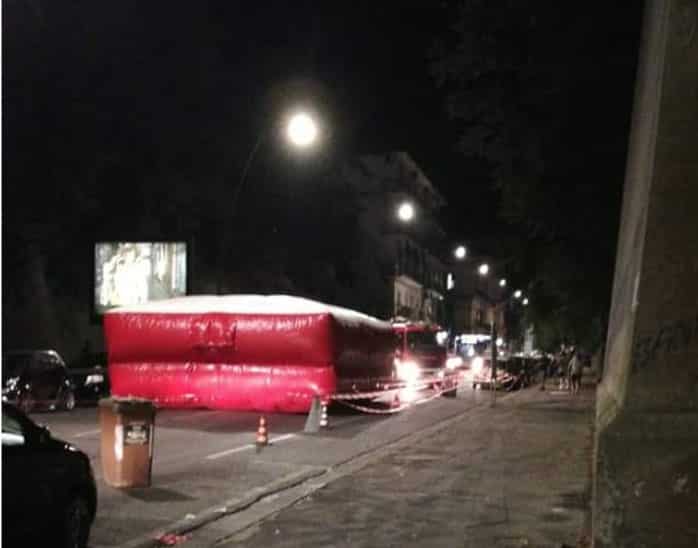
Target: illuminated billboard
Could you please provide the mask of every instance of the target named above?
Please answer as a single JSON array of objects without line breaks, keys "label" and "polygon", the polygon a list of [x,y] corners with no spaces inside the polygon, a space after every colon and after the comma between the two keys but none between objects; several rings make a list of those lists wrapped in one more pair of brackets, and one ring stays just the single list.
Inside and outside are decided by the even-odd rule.
[{"label": "illuminated billboard", "polygon": [[187,281],[187,247],[185,242],[99,242],[95,244],[94,295],[95,312],[102,314],[105,310],[118,306],[129,305],[186,295]]}]

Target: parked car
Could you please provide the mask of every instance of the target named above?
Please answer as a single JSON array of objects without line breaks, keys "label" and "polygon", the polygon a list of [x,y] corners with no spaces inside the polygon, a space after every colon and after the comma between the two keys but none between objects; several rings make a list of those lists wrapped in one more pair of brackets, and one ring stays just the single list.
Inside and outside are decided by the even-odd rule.
[{"label": "parked car", "polygon": [[84,453],[68,443],[52,437],[47,429],[36,424],[14,406],[2,403],[2,546],[52,546],[76,548],[86,548],[90,529],[96,513],[97,497],[95,482],[89,459]]},{"label": "parked car", "polygon": [[69,364],[68,369],[68,373],[75,387],[76,396],[79,404],[86,403],[96,403],[100,398],[107,397],[110,391],[107,370],[107,354],[103,352],[83,354],[78,360]]},{"label": "parked car", "polygon": [[75,407],[76,401],[74,385],[69,376],[64,361],[56,351],[50,350],[23,350],[3,353],[2,374],[2,398],[3,402],[13,403],[27,413],[38,407],[53,409],[62,408],[70,411]]},{"label": "parked car", "polygon": [[537,372],[534,360],[530,358],[519,356],[511,356],[509,359],[502,362],[502,366],[514,379],[514,388],[523,388],[533,384],[535,373]]},{"label": "parked car", "polygon": [[[480,356],[476,356],[471,361],[471,367],[472,389],[491,389],[493,384],[492,375],[491,359]],[[502,388],[506,389],[509,388],[515,379],[506,369],[498,359],[497,365],[496,376],[494,383],[497,390]]]}]

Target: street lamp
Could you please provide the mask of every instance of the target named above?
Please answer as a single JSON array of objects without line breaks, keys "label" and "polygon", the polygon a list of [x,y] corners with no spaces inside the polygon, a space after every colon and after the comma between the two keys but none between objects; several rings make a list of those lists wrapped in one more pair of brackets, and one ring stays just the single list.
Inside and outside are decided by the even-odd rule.
[{"label": "street lamp", "polygon": [[[218,286],[218,292],[222,292],[222,281],[224,270],[224,257],[229,244],[233,227],[233,221],[240,195],[246,182],[251,165],[260,147],[269,134],[279,130],[279,124],[275,124],[272,128],[267,128],[259,134],[249,153],[237,184],[234,189],[224,228],[219,247],[218,266],[219,273]],[[312,116],[306,112],[298,111],[286,119],[285,134],[287,139],[295,148],[300,149],[308,148],[316,142],[319,134],[318,124]]]},{"label": "street lamp", "polygon": [[467,251],[465,246],[461,245],[454,250],[454,255],[457,260],[462,260],[466,257]]},{"label": "street lamp", "polygon": [[317,125],[314,119],[308,114],[304,112],[298,112],[290,117],[286,130],[287,137],[291,143],[300,148],[305,148],[310,146],[315,143],[318,133]]},{"label": "street lamp", "polygon": [[409,202],[403,202],[398,206],[397,213],[398,218],[402,221],[406,223],[412,221],[415,215],[415,210],[413,205]]},{"label": "street lamp", "polygon": [[523,307],[524,306],[527,306],[529,304],[529,300],[528,298],[524,298],[522,302]]},{"label": "street lamp", "polygon": [[[491,360],[491,374],[490,385],[492,388],[492,398],[491,405],[494,406],[496,401],[496,394],[497,348],[497,333],[496,322],[494,316],[494,309],[492,312],[492,317],[490,323],[490,338]],[[485,277],[489,274],[490,268],[488,263],[481,263],[478,268],[478,272],[480,276]]]},{"label": "street lamp", "polygon": [[514,296],[516,299],[520,299],[522,296],[522,292],[521,290],[517,290],[514,292]]},{"label": "street lamp", "polygon": [[506,287],[507,283],[506,279],[500,279],[499,284],[500,287]]}]

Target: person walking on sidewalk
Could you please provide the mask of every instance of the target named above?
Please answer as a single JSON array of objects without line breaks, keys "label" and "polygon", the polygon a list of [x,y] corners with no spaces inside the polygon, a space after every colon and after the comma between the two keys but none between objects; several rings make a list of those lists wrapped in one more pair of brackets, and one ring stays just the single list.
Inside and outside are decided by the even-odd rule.
[{"label": "person walking on sidewalk", "polygon": [[557,365],[557,374],[559,381],[559,390],[568,390],[568,364],[566,356],[563,352],[558,356]]},{"label": "person walking on sidewalk", "polygon": [[555,369],[556,359],[555,355],[550,354],[545,356],[542,362],[542,382],[540,390],[546,390],[546,383],[547,379],[553,376]]},{"label": "person walking on sidewalk", "polygon": [[570,392],[573,394],[578,394],[580,390],[581,386],[582,366],[582,362],[578,355],[578,351],[574,351],[570,360],[568,368],[570,384]]}]

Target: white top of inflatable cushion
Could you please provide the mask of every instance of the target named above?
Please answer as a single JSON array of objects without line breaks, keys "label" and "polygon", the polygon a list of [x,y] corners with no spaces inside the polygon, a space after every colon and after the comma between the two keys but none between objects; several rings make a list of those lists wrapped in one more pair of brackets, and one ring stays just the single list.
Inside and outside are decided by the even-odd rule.
[{"label": "white top of inflatable cushion", "polygon": [[199,296],[190,296],[153,301],[145,303],[114,308],[104,312],[108,314],[122,313],[133,314],[141,313],[150,314],[192,314],[215,313],[244,314],[283,314],[296,315],[329,313],[338,320],[353,322],[359,321],[379,323],[390,329],[390,324],[356,311],[303,298],[285,295],[203,295]]}]

